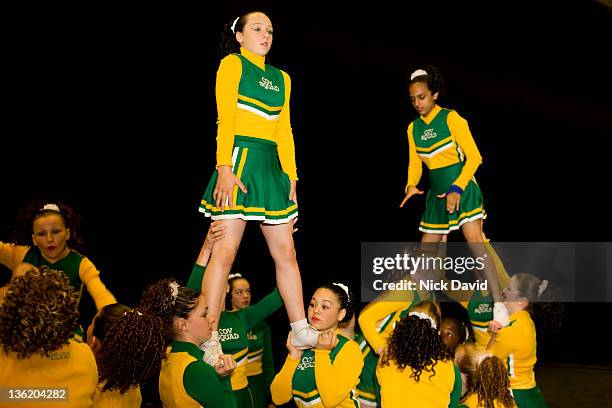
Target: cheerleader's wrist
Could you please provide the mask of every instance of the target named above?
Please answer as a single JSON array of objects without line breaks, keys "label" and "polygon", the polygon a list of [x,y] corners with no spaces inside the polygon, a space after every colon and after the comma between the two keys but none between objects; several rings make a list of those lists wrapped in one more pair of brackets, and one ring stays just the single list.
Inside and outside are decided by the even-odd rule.
[{"label": "cheerleader's wrist", "polygon": [[463,189],[462,189],[458,186],[454,184],[451,186],[447,192],[447,194],[453,193],[457,193],[461,195],[463,193]]}]

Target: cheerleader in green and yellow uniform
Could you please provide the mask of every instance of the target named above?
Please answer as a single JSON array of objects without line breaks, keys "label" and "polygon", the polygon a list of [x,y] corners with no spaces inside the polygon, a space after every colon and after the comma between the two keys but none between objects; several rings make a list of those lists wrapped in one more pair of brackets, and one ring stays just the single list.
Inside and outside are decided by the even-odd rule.
[{"label": "cheerleader in green and yellow uniform", "polygon": [[380,385],[381,405],[386,408],[412,406],[422,408],[447,407],[456,407],[461,393],[461,376],[450,355],[447,351],[438,333],[440,322],[440,310],[438,305],[428,300],[414,306],[410,312],[399,321],[387,343],[387,347],[377,368],[377,377]]},{"label": "cheerleader in green and yellow uniform", "polygon": [[[249,388],[253,398],[253,404],[254,408],[265,408],[271,403],[270,386],[275,373],[272,351],[271,334],[269,326],[264,320],[256,325],[247,333],[248,343],[248,361],[246,367],[246,373],[248,377]],[[228,293],[226,299],[226,310],[234,311],[243,309],[250,306],[251,302],[251,289],[249,281],[240,274],[230,274],[230,278],[228,281]]]},{"label": "cheerleader in green and yellow uniform", "polygon": [[[71,239],[78,247],[79,239],[76,221],[78,217],[71,208],[62,204],[35,202],[21,211],[18,218],[17,239],[18,243],[12,244],[0,242],[0,262],[12,270],[19,264],[23,262],[28,263],[37,267],[46,266],[64,272],[80,294],[84,285],[93,299],[98,310],[107,305],[116,303],[115,298],[100,280],[100,273],[89,259],[78,252],[68,247],[67,242]],[[27,245],[30,240],[34,246]]]},{"label": "cheerleader in green and yellow uniform", "polygon": [[[302,347],[311,347],[316,344],[318,334],[307,322],[304,312],[300,273],[294,248],[293,225],[298,215],[296,190],[297,176],[294,141],[291,127],[289,105],[291,86],[290,77],[284,72],[266,63],[265,58],[270,49],[273,39],[272,23],[266,15],[260,12],[252,12],[239,17],[222,32],[222,51],[224,55],[217,72],[216,91],[218,122],[216,168],[201,201],[199,210],[214,220],[223,220],[226,238],[215,247],[201,290],[210,301],[210,311],[214,318],[219,318],[228,276],[248,220],[259,221],[276,267],[277,285],[285,303],[293,332],[294,345]],[[214,327],[211,339],[206,345],[207,355],[220,354],[218,334]]]},{"label": "cheerleader in green and yellow uniform", "polygon": [[[367,305],[361,312],[358,320],[359,324],[358,334],[355,339],[360,346],[364,360],[364,367],[360,378],[359,395],[360,402],[366,406],[380,406],[380,388],[376,376],[376,368],[380,355],[384,354],[388,338],[392,333],[398,321],[408,314],[414,306],[423,300],[434,300],[435,293],[427,291],[414,290],[402,292],[400,300],[397,293],[389,292],[385,293],[376,300]],[[417,283],[425,279],[437,279],[438,274],[432,271],[422,271],[418,270],[410,278]],[[363,341],[359,335],[363,336]]]},{"label": "cheerleader in green and yellow uniform", "polygon": [[165,340],[169,340],[169,346],[159,374],[159,394],[164,407],[169,408],[195,408],[204,407],[237,408],[236,400],[232,391],[229,376],[236,367],[231,355],[220,355],[213,367],[203,361],[203,352],[198,346],[211,337],[211,322],[213,318],[209,315],[206,298],[191,288],[182,287],[173,279],[163,279],[147,287],[143,293],[139,308],[145,314],[150,314],[160,318],[165,329]]},{"label": "cheerleader in green and yellow uniform", "polygon": [[[450,290],[446,292],[449,297],[455,300],[467,310],[471,325],[474,332],[474,341],[475,345],[479,351],[484,351],[489,343],[491,336],[488,330],[488,325],[494,318],[494,305],[498,311],[503,304],[499,304],[495,305],[490,291],[472,290]],[[485,240],[484,247],[490,255],[493,260],[494,267],[497,273],[497,280],[502,287],[506,286],[510,278],[505,268],[503,263],[489,241]],[[500,313],[497,318],[507,320],[507,310],[506,313]],[[481,273],[476,269],[476,279],[482,279]]]},{"label": "cheerleader in green and yellow uniform", "polygon": [[321,332],[318,342],[314,349],[300,351],[291,342],[292,333],[288,336],[287,345],[289,354],[281,370],[275,377],[271,386],[272,399],[275,404],[284,404],[293,399],[298,407],[359,407],[356,389],[363,364],[359,347],[355,341],[344,336],[338,332],[338,323],[350,321],[353,311],[353,296],[347,286],[335,283],[319,287],[312,296],[308,310],[309,322]]},{"label": "cheerleader in green and yellow uniform", "polygon": [[472,242],[482,242],[482,228],[479,220],[484,217],[483,197],[474,175],[482,160],[467,123],[456,111],[440,107],[435,103],[443,89],[443,79],[435,67],[428,66],[425,70],[419,69],[413,72],[410,77],[409,91],[411,103],[421,116],[408,126],[409,157],[408,180],[405,191],[406,195],[400,206],[404,205],[409,198],[416,194],[424,194],[417,187],[421,177],[423,163],[429,168],[430,186],[426,199],[426,206],[419,229],[423,234],[423,242],[439,242],[451,231],[461,228],[467,241]]},{"label": "cheerleader in green and yellow uniform", "polygon": [[536,352],[537,346],[535,325],[528,310],[530,303],[538,300],[548,285],[548,281],[543,281],[532,275],[520,273],[512,276],[507,287],[503,291],[505,299],[504,303],[510,314],[508,326],[504,327],[498,322],[492,321],[489,326],[491,331],[497,334],[491,348],[490,352],[505,362],[510,379],[510,383],[516,404],[520,408],[543,408],[548,407],[535,381],[534,366],[537,360]]}]

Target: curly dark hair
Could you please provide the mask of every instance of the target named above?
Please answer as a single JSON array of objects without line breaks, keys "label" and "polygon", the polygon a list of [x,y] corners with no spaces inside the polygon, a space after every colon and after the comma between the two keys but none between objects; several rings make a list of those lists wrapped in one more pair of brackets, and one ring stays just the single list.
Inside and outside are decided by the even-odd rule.
[{"label": "curly dark hair", "polygon": [[[16,224],[13,231],[12,238],[13,242],[20,245],[32,245],[33,222],[38,218],[50,215],[59,215],[62,219],[66,228],[70,230],[70,247],[80,252],[85,250],[84,242],[81,234],[82,218],[72,207],[64,203],[55,201],[49,201],[36,199],[26,205],[18,214]],[[42,209],[46,204],[56,204],[59,208],[60,212],[50,209]]]},{"label": "curly dark hair", "polygon": [[408,78],[408,87],[414,83],[418,82],[425,83],[428,87],[432,94],[438,93],[439,98],[444,95],[446,91],[444,80],[439,70],[435,66],[431,65],[426,65],[416,69],[422,69],[426,71],[428,75],[421,75],[417,76],[412,79]]},{"label": "curly dark hair", "polygon": [[172,289],[170,284],[178,284],[177,280],[173,278],[166,278],[150,285],[143,291],[138,309],[144,313],[161,318],[162,323],[165,331],[165,343],[168,345],[175,335],[173,327],[173,321],[174,317],[188,318],[190,313],[196,306],[199,295],[199,293],[192,289],[187,287],[179,286],[176,298],[172,297]]},{"label": "curly dark hair", "polygon": [[219,49],[221,58],[233,53],[240,53],[240,44],[237,42],[235,34],[237,32],[242,32],[250,14],[258,13],[268,15],[261,11],[252,11],[240,16],[235,24],[234,31],[232,31],[231,27],[235,19],[235,17],[229,22],[225,24],[223,30],[220,35]]},{"label": "curly dark hair", "polygon": [[96,356],[99,374],[99,382],[104,383],[103,391],[118,390],[122,395],[131,387],[143,385],[147,380],[160,371],[161,367],[161,362],[165,355],[165,330],[161,318],[145,314],[136,309],[121,313],[108,328],[101,343],[101,347]]},{"label": "curly dark hair", "polygon": [[478,406],[485,408],[495,408],[495,401],[507,408],[515,407],[514,400],[510,391],[510,383],[508,373],[502,361],[497,356],[487,356],[476,367],[470,387],[468,389],[468,393],[476,393],[478,396]]},{"label": "curly dark hair", "polygon": [[[389,338],[387,351],[382,357],[382,366],[389,365],[389,361],[394,361],[401,372],[408,366],[413,372],[409,375],[418,382],[423,371],[431,371],[430,380],[435,374],[435,366],[439,360],[445,361],[452,358],[443,343],[436,329],[433,329],[430,320],[408,314],[398,322],[392,334]],[[436,303],[429,301],[422,301],[413,307],[411,311],[425,313],[433,319],[438,327],[440,326],[440,308]]]},{"label": "curly dark hair", "polygon": [[78,293],[63,272],[43,266],[38,271],[34,270],[27,271],[24,275],[13,279],[9,284],[3,301],[0,305],[0,342],[6,353],[15,352],[18,359],[24,359],[36,354],[46,357],[52,352],[60,349],[69,342],[78,326],[79,313],[78,308]]},{"label": "curly dark hair", "polygon": [[342,287],[337,284],[333,283],[329,283],[318,287],[327,289],[331,291],[336,295],[338,299],[340,304],[340,308],[345,310],[346,314],[344,318],[338,324],[344,324],[349,323],[354,313],[355,298],[351,290],[347,285],[343,285],[348,288],[348,293],[344,291]]}]

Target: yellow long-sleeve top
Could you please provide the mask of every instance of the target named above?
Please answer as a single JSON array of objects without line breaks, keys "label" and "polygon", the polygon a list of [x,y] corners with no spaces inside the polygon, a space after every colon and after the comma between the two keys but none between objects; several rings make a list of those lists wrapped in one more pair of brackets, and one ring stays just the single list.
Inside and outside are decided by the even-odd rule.
[{"label": "yellow long-sleeve top", "polygon": [[66,388],[68,392],[66,402],[58,402],[59,399],[29,404],[22,401],[0,402],[0,407],[31,406],[44,408],[49,407],[72,407],[77,408],[92,407],[92,401],[98,381],[98,371],[94,356],[89,346],[72,338],[68,344],[58,350],[51,353],[49,357],[42,357],[36,354],[25,359],[17,359],[16,353],[6,353],[0,346],[0,386],[12,389],[36,388],[55,389]]},{"label": "yellow long-sleeve top", "polygon": [[[478,402],[478,395],[474,393],[469,395],[464,399],[464,400],[460,402],[459,407],[460,408],[484,408],[484,405],[479,405]],[[500,403],[497,400],[493,402],[494,408],[506,408],[505,406]],[[513,407],[516,407],[516,404],[513,404]]]},{"label": "yellow long-sleeve top", "polygon": [[[459,115],[456,111],[444,109],[436,105],[426,117],[422,116],[411,123],[408,127],[409,158],[407,190],[408,186],[417,186],[421,178],[423,162],[431,170],[448,166],[465,161],[465,164],[459,176],[453,183],[464,190],[482,162],[482,158],[470,131],[467,121]],[[415,125],[420,129],[426,128],[423,131],[415,132]],[[445,114],[447,120],[442,120]]]},{"label": "yellow long-sleeve top", "polygon": [[84,284],[94,301],[98,310],[109,304],[117,303],[115,298],[102,282],[99,277],[100,273],[91,261],[86,257],[73,250],[68,251],[67,255],[63,258],[53,263],[46,260],[38,248],[0,242],[0,263],[12,270],[20,263],[27,262],[39,267],[45,265],[49,266],[50,268],[63,271],[68,277],[77,290],[82,291],[82,284]]},{"label": "yellow long-sleeve top", "polygon": [[140,391],[140,387],[132,387],[122,395],[117,390],[109,391],[102,391],[103,384],[98,384],[93,400],[93,408],[137,408],[141,406],[142,400],[142,396]]},{"label": "yellow long-sleeve top", "polygon": [[434,367],[435,375],[431,377],[433,373],[430,367],[422,372],[418,382],[409,375],[413,372],[409,366],[401,372],[395,362],[390,361],[388,366],[378,365],[376,372],[380,388],[381,402],[383,407],[387,408],[413,406],[421,408],[433,408],[454,406],[458,403],[461,392],[461,375],[451,359],[444,361],[438,361]]},{"label": "yellow long-sleeve top", "polygon": [[535,326],[528,311],[523,310],[512,314],[510,317],[510,324],[499,331],[496,336],[495,341],[490,351],[494,355],[505,361],[510,378],[511,387],[514,389],[530,389],[536,386],[534,370],[534,366],[537,360],[536,353],[537,346]]},{"label": "yellow long-sleeve top", "polygon": [[290,110],[289,105],[291,89],[291,81],[289,75],[283,71],[265,63],[265,57],[259,56],[241,47],[241,55],[231,54],[223,58],[217,71],[216,86],[216,96],[218,116],[217,149],[217,167],[224,165],[232,165],[232,154],[235,135],[246,136],[268,140],[276,142],[280,161],[283,171],[288,174],[291,180],[297,180],[294,140],[290,120]]},{"label": "yellow long-sleeve top", "polygon": [[[484,351],[491,337],[488,331],[488,324],[493,318],[493,310],[494,302],[490,291],[458,290],[446,292],[448,295],[459,303],[467,310],[471,325],[474,331],[475,345],[479,350]],[[503,288],[507,286],[510,278],[501,259],[488,239],[484,245],[493,262],[495,268],[499,286]]]},{"label": "yellow long-sleeve top", "polygon": [[353,408],[358,406],[356,389],[358,384],[363,362],[358,344],[353,340],[343,336],[337,332],[339,343],[333,350],[306,350],[300,359],[294,359],[288,356],[280,372],[275,376],[270,388],[273,402],[278,405],[286,403],[293,398],[297,406],[314,408],[329,407],[338,407]]},{"label": "yellow long-sleeve top", "polygon": [[428,299],[432,296],[424,291],[421,295],[418,291],[408,291],[403,293],[405,294],[405,300],[397,301],[397,294],[390,292],[384,294],[377,300],[369,304],[362,310],[358,319],[358,323],[365,338],[375,352],[377,352],[387,345],[387,341],[394,329],[398,321],[409,312],[412,307],[423,299]]}]

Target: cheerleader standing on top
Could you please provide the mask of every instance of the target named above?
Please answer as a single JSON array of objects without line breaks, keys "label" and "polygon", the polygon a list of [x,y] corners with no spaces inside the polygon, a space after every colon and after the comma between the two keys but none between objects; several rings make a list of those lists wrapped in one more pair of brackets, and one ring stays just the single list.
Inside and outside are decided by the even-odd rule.
[{"label": "cheerleader standing on top", "polygon": [[[485,239],[482,228],[482,220],[485,214],[482,193],[474,177],[476,171],[482,162],[482,158],[470,131],[467,121],[455,111],[439,106],[436,101],[444,92],[444,81],[438,69],[433,66],[427,66],[422,69],[417,69],[410,75],[409,90],[410,101],[419,115],[408,127],[409,160],[407,184],[405,188],[405,197],[401,203],[400,208],[414,195],[420,195],[425,193],[417,187],[421,178],[423,163],[429,170],[430,188],[426,196],[425,209],[418,229],[423,232],[422,242],[438,243],[446,241],[448,232],[461,229],[467,243],[484,243]],[[472,251],[484,257],[486,266],[484,271],[493,299],[497,303],[494,312],[502,321],[507,313],[501,306],[501,291],[497,279],[494,266],[484,254],[492,252],[493,248],[488,244],[481,248],[470,245]]]},{"label": "cheerleader standing on top", "polygon": [[[231,25],[227,25],[222,37],[222,50],[224,54],[217,73],[216,94],[218,115],[217,156],[216,168],[201,201],[199,210],[214,220],[222,220],[226,238],[215,247],[201,289],[209,301],[210,313],[218,321],[225,294],[227,279],[248,220],[258,220],[276,266],[277,284],[288,313],[293,333],[293,345],[300,347],[312,347],[317,343],[318,333],[305,320],[301,279],[292,236],[294,221],[298,215],[296,190],[297,176],[294,142],[290,121],[289,103],[291,88],[290,77],[284,72],[264,62],[273,42],[273,30],[271,21],[263,12],[251,12],[236,19]],[[211,361],[216,361],[215,355],[221,353],[216,323],[214,324],[212,338],[203,346],[206,353],[211,356]]]}]

